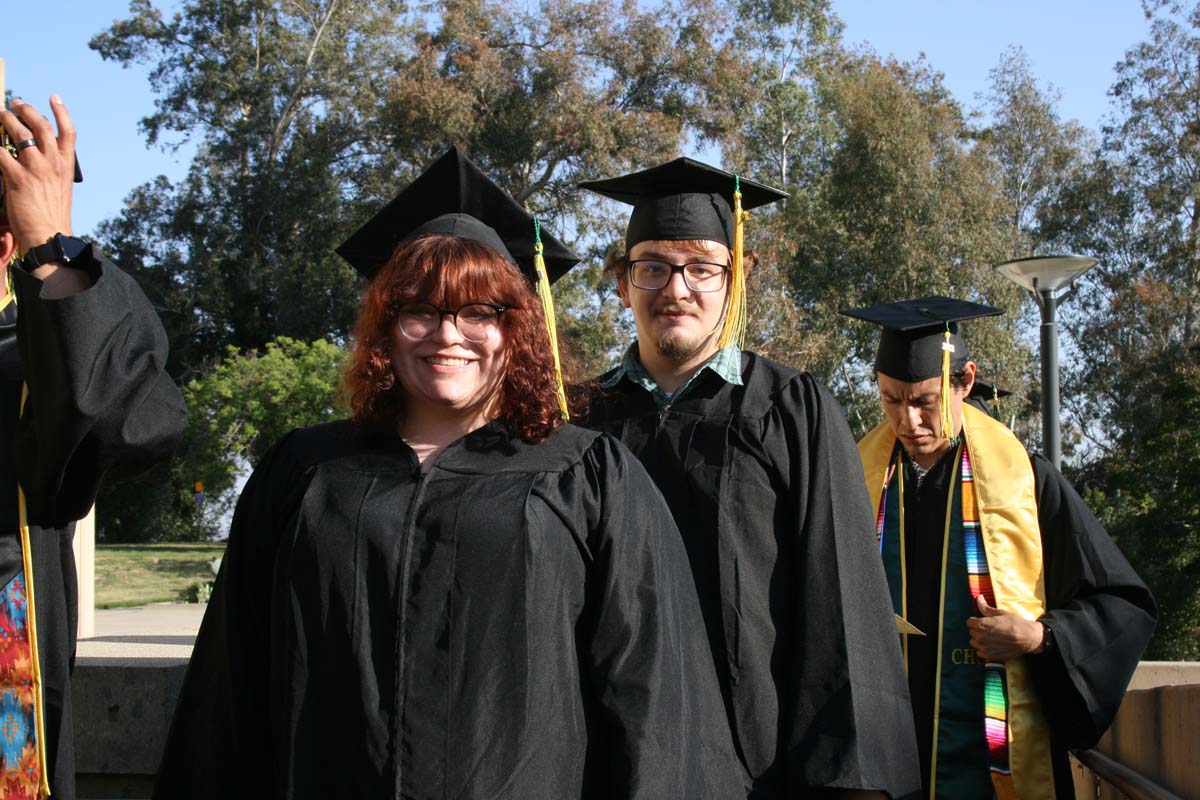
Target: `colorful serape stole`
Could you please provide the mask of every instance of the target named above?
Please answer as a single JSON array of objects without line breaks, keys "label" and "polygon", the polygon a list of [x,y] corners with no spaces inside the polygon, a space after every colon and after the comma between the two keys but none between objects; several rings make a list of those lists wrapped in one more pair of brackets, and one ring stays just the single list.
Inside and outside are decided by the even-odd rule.
[{"label": "colorful serape stole", "polygon": [[888,489],[896,470],[901,462],[899,458],[893,458],[883,480],[883,487],[880,501],[878,505],[877,517],[876,521],[877,543],[882,552],[883,544],[883,536],[885,524],[887,501],[887,495]]},{"label": "colorful serape stole", "polygon": [[[993,787],[997,798],[1016,798],[1009,765],[1008,695],[1005,665],[999,662],[987,662],[985,666],[984,687],[984,722]],[[962,522],[969,587],[973,602],[981,594],[990,606],[997,607],[989,573],[979,519],[979,514],[974,491],[974,481],[968,448],[963,444],[961,464]]]},{"label": "colorful serape stole", "polygon": [[[50,796],[44,731],[42,682],[38,649],[32,551],[24,491],[17,485],[19,535],[22,558],[21,570],[0,590],[0,800],[41,800]],[[28,398],[28,386],[23,384],[19,407],[22,414]],[[16,299],[10,288],[7,298]]]},{"label": "colorful serape stole", "polygon": [[36,800],[39,796],[40,772],[37,744],[36,693],[33,679],[32,656],[25,577],[23,569],[0,590],[0,798],[7,800]]},{"label": "colorful serape stole", "polygon": [[[36,612],[31,542],[24,491],[17,485],[19,535],[23,566],[12,579],[0,589],[0,800],[41,800],[50,796],[43,713],[43,689],[37,640]],[[11,263],[3,267],[6,292],[0,302],[0,313],[16,305],[16,295],[12,286]],[[19,404],[19,415],[23,413],[28,397],[28,385],[23,383]]]}]

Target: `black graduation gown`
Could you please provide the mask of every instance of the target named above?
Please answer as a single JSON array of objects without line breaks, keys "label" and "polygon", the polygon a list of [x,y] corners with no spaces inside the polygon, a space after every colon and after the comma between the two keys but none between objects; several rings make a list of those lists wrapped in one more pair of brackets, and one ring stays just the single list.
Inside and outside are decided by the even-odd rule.
[{"label": "black graduation gown", "polygon": [[423,475],[413,452],[398,436],[365,433],[347,421],[292,432],[259,464],[239,500],[223,565],[194,649],[154,793],[158,798],[354,798],[563,800],[567,798],[729,798],[731,745],[684,555],[665,505],[637,461],[612,438],[567,425],[538,445],[524,444],[493,423],[448,446]]},{"label": "black graduation gown", "polygon": [[751,798],[792,798],[807,787],[874,788],[901,797],[919,788],[912,720],[901,654],[856,447],[838,402],[812,377],[745,351],[742,363],[743,386],[733,386],[706,370],[697,375],[683,396],[660,413],[651,394],[626,378],[591,399],[586,424],[617,436],[637,454],[665,496],[686,544],[726,705]]},{"label": "black graduation gown", "polygon": [[[186,408],[181,395],[166,373],[167,339],[156,314],[134,280],[89,248],[71,268],[87,269],[94,285],[77,295],[55,300],[41,298],[41,282],[19,268],[12,271],[17,304],[7,306],[0,324],[0,444],[10,456],[0,460],[0,587],[12,579],[21,568],[16,481],[20,480],[26,496],[34,576],[39,651],[44,688],[45,729],[50,783],[54,800],[71,800],[75,795],[70,676],[77,634],[77,582],[72,548],[73,520],[83,517],[94,503],[102,479],[109,471],[129,475],[169,455],[181,439],[186,423]],[[22,379],[29,385],[29,395],[23,416],[18,419]]]},{"label": "black graduation gown", "polygon": [[[1050,731],[1057,797],[1075,797],[1067,750],[1093,747],[1110,725],[1154,628],[1157,608],[1149,591],[1073,487],[1043,456],[1032,455],[1044,567],[1047,612],[1041,619],[1053,630],[1054,647],[1046,653],[1026,656]],[[921,630],[937,630],[941,551],[947,492],[957,476],[958,460],[952,450],[931,469],[918,492],[911,463],[905,458],[906,561],[909,566],[908,619]],[[923,782],[928,786],[936,657],[934,637],[909,637],[910,682],[920,749]],[[987,763],[981,730],[981,763]]]}]

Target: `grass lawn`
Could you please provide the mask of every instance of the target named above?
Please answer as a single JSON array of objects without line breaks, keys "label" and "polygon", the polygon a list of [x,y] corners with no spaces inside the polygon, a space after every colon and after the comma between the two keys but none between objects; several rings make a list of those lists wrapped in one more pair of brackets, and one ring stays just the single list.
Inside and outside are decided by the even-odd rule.
[{"label": "grass lawn", "polygon": [[211,543],[119,544],[108,545],[98,544],[96,548],[96,566],[95,587],[97,608],[108,608],[136,606],[157,602],[177,601],[181,592],[193,584],[214,580],[208,563],[224,553],[225,542]]}]

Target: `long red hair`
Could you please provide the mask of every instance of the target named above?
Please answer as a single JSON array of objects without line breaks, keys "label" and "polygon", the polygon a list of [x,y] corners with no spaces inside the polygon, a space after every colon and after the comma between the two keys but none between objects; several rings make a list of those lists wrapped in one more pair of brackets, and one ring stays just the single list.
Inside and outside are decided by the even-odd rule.
[{"label": "long red hair", "polygon": [[403,415],[405,392],[394,376],[391,360],[391,341],[396,325],[396,308],[405,303],[424,300],[445,309],[476,301],[493,303],[507,307],[500,318],[507,364],[499,389],[496,417],[526,442],[535,443],[544,439],[562,423],[556,397],[554,368],[541,304],[524,274],[487,244],[436,233],[401,243],[367,289],[355,327],[354,346],[342,379],[354,421],[371,429],[395,430]]}]

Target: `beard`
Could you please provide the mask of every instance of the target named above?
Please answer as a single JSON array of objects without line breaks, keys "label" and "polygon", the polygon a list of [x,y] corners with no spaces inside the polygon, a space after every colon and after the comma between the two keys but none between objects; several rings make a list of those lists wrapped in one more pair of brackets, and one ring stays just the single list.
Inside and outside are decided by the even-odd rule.
[{"label": "beard", "polygon": [[656,348],[663,357],[673,362],[680,363],[687,361],[706,346],[714,334],[708,334],[689,337],[675,331],[662,333],[655,341]]}]

